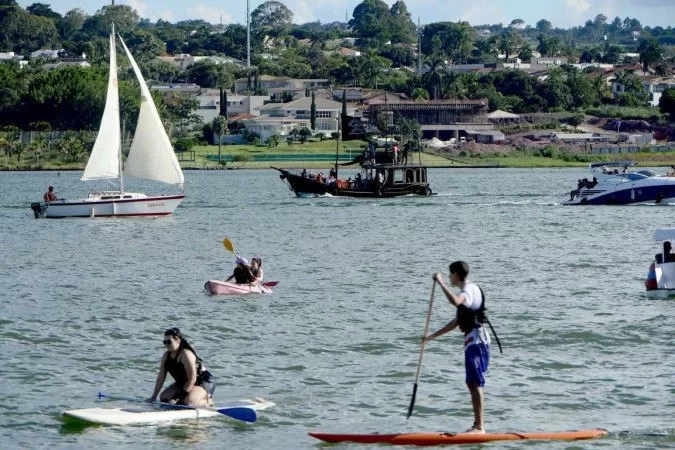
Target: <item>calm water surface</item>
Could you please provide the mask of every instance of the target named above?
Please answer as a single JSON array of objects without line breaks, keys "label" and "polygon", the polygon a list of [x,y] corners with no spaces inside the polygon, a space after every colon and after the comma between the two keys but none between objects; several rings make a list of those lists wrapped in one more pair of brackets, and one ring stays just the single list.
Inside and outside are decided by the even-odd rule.
[{"label": "calm water surface", "polygon": [[[558,205],[586,172],[578,169],[437,169],[428,174],[436,196],[377,200],[294,197],[273,171],[186,172],[188,197],[172,217],[157,219],[93,219],[34,220],[27,204],[39,198],[50,183],[60,195],[72,198],[87,191],[75,173],[0,173],[0,228],[2,232],[0,342],[4,352],[0,368],[0,438],[4,448],[320,448],[306,433],[312,430],[344,432],[463,431],[474,421],[463,379],[462,339],[456,332],[427,345],[414,416],[406,422],[433,271],[445,273],[450,261],[461,258],[471,263],[471,277],[485,288],[493,322],[504,346],[504,355],[494,352],[486,388],[486,427],[492,431],[552,431],[601,427],[612,432],[609,438],[575,444],[551,443],[546,448],[673,448],[675,444],[675,356],[675,300],[650,300],[644,295],[643,278],[659,246],[650,239],[656,227],[674,226],[675,206],[565,207]],[[97,392],[146,398],[151,392],[162,352],[162,331],[170,326],[180,326],[218,379],[217,402],[259,395],[278,403],[250,427],[223,418],[158,426],[75,428],[63,425],[62,410],[99,406]],[[228,276],[235,260],[220,243],[228,235],[243,256],[262,255],[267,280],[280,280],[272,296],[210,298],[203,290],[204,281]],[[437,294],[432,319],[434,330],[448,322],[454,310]],[[523,448],[542,444],[504,443],[490,448]]]}]

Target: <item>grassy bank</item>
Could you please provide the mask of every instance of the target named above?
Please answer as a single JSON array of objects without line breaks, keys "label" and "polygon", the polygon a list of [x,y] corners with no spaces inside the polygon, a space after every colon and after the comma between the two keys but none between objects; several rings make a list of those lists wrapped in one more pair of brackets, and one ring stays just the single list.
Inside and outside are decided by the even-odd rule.
[{"label": "grassy bank", "polygon": [[[181,166],[185,169],[261,169],[273,166],[283,168],[331,168],[335,162],[336,142],[332,141],[297,143],[292,145],[282,144],[276,147],[259,147],[248,145],[222,145],[219,152],[223,162],[218,165],[218,146],[195,146],[191,152],[179,154]],[[420,163],[432,167],[495,166],[510,168],[566,167],[585,167],[591,161],[608,161],[620,159],[634,160],[643,166],[668,167],[675,164],[675,152],[659,153],[646,151],[639,153],[615,155],[580,155],[573,158],[564,154],[556,154],[551,157],[541,156],[537,151],[520,150],[511,152],[493,153],[481,153],[463,156],[453,156],[441,153],[414,153],[409,156],[409,162]],[[83,170],[87,162],[65,160],[58,157],[37,162],[27,154],[20,161],[15,157],[10,158],[5,155],[0,155],[0,170]],[[367,143],[361,141],[351,141],[340,145],[341,163],[359,155]]]}]

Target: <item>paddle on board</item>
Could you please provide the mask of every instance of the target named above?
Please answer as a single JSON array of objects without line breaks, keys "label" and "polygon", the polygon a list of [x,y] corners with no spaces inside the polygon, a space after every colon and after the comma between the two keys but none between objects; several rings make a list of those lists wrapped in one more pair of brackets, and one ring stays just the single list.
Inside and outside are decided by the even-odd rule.
[{"label": "paddle on board", "polygon": [[[253,408],[243,407],[229,407],[225,408],[209,407],[195,407],[184,405],[178,405],[157,401],[153,401],[151,404],[163,407],[184,409],[207,410],[214,411],[237,420],[251,423],[257,421],[257,416],[256,412]],[[140,403],[149,403],[144,400],[132,397],[114,396],[99,392],[98,399],[119,400]]]}]

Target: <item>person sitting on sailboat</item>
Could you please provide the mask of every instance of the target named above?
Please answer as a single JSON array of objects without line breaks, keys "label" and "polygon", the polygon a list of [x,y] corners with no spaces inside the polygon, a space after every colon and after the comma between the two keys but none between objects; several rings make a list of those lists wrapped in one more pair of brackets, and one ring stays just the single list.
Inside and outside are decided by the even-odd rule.
[{"label": "person sitting on sailboat", "polygon": [[254,280],[253,276],[251,273],[251,268],[247,259],[242,257],[237,257],[235,262],[236,266],[232,274],[224,281],[228,282],[234,278],[236,284],[251,284]]},{"label": "person sitting on sailboat", "polygon": [[44,195],[43,197],[45,202],[47,202],[47,203],[52,201],[59,200],[57,196],[54,191],[54,187],[50,185],[49,187],[48,185],[48,190]]},{"label": "person sitting on sailboat", "polygon": [[[155,402],[158,396],[161,402],[199,407],[212,405],[212,397],[215,390],[215,383],[212,375],[202,364],[194,349],[182,335],[178,328],[170,328],[165,331],[163,341],[166,350],[162,358],[153,393],[147,402]],[[160,393],[168,372],[174,379],[174,383]]]}]

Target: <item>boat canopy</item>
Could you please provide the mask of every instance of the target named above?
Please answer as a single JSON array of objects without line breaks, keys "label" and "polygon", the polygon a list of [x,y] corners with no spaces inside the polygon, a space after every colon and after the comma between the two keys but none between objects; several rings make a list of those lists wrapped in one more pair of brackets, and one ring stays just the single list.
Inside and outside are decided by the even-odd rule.
[{"label": "boat canopy", "polygon": [[670,227],[672,228],[664,228],[656,229],[655,233],[654,234],[654,240],[657,241],[662,241],[675,240],[675,227]]},{"label": "boat canopy", "polygon": [[591,168],[601,167],[603,166],[612,167],[616,167],[633,166],[638,164],[633,161],[626,160],[624,161],[600,162],[592,162],[590,165]]}]

